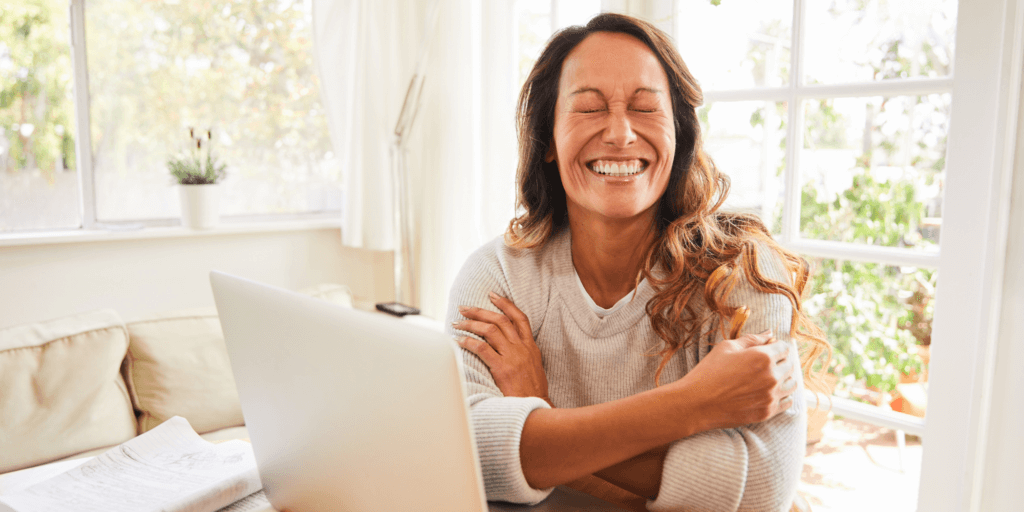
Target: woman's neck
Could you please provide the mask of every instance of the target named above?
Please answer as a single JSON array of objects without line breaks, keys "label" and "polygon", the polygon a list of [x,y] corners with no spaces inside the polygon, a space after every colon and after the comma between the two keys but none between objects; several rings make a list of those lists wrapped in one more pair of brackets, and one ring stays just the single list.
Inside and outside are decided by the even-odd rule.
[{"label": "woman's neck", "polygon": [[573,264],[585,289],[598,306],[610,308],[633,290],[646,253],[655,236],[653,209],[633,219],[614,219],[600,218],[587,212],[569,210],[569,227],[571,231],[571,251]]}]

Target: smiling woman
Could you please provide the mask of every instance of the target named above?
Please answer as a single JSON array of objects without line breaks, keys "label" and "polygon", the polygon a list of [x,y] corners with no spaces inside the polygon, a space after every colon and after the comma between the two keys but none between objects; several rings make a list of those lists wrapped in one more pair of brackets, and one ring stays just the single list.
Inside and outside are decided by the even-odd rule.
[{"label": "smiling woman", "polygon": [[580,43],[563,65],[559,90],[572,92],[559,95],[555,110],[554,135],[557,143],[550,146],[545,161],[557,160],[560,177],[566,192],[568,207],[574,217],[593,216],[610,219],[627,219],[651,209],[666,188],[670,174],[675,142],[671,101],[668,95],[667,78],[657,59],[642,42],[626,34],[599,32]]},{"label": "smiling woman", "polygon": [[807,279],[807,263],[777,246],[758,218],[718,211],[730,184],[704,154],[695,107],[701,104],[701,91],[666,36],[648,23],[621,15],[602,14],[583,27],[571,27],[552,37],[526,82],[519,103],[519,202],[522,214],[512,221],[505,238],[488,243],[469,258],[452,289],[448,317],[463,349],[470,406],[489,500],[540,502],[554,484],[616,490],[632,507],[656,510],[786,510],[793,504],[804,448],[803,381],[817,382],[811,366],[828,345],[801,311],[800,296]]}]

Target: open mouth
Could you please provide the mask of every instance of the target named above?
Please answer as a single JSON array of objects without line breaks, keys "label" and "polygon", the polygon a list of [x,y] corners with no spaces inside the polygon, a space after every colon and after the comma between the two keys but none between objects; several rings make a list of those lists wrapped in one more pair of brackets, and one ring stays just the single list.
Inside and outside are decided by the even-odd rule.
[{"label": "open mouth", "polygon": [[647,168],[649,164],[646,160],[640,159],[635,159],[631,160],[618,161],[606,160],[597,160],[586,163],[586,167],[590,170],[601,175],[616,177],[626,177],[636,175],[643,172]]}]

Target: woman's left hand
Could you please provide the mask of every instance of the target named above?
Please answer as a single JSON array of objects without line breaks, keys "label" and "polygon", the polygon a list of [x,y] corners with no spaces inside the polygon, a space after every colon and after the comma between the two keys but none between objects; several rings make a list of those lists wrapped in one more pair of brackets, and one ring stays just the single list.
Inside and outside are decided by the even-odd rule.
[{"label": "woman's left hand", "polygon": [[485,342],[469,337],[459,337],[455,340],[460,346],[476,355],[488,366],[498,388],[505,396],[524,397],[540,397],[549,403],[547,378],[543,368],[541,353],[534,340],[528,318],[511,301],[492,292],[490,296],[491,302],[503,313],[498,313],[475,307],[459,306],[459,312],[469,320],[453,322],[453,327],[479,335]]}]

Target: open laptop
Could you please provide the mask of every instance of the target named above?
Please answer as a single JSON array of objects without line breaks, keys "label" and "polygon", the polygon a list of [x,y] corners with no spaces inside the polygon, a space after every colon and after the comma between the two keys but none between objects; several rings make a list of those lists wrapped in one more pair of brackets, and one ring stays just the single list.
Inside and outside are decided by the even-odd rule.
[{"label": "open laptop", "polygon": [[266,495],[275,509],[296,512],[321,511],[503,511],[620,510],[606,502],[562,487],[536,508],[486,502],[465,398],[460,358],[450,337],[381,314],[348,309],[328,302],[214,271],[210,274],[212,287],[243,412]]}]

